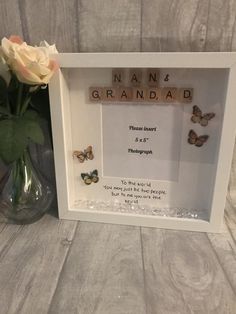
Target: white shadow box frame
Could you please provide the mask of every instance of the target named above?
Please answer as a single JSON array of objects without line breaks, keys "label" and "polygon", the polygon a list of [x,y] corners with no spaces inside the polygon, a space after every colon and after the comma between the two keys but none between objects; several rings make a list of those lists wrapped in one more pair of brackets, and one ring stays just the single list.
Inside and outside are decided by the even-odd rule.
[{"label": "white shadow box frame", "polygon": [[[49,87],[55,163],[59,217],[63,219],[133,225],[162,228],[208,232],[220,232],[223,222],[223,217],[235,137],[236,119],[236,53],[74,53],[64,53],[52,56],[59,61],[60,68],[51,81]],[[91,194],[87,195],[79,207],[77,203],[80,191],[85,191],[78,171],[78,166],[72,156],[73,152],[77,147],[73,142],[76,137],[76,125],[86,120],[88,124],[82,135],[86,138],[86,129],[92,128],[96,124],[94,119],[102,120],[102,104],[95,104],[95,108],[99,108],[100,115],[92,116],[90,124],[88,117],[80,116],[80,104],[84,99],[88,99],[88,86],[95,84],[99,86],[99,81],[93,80],[93,72],[100,78],[102,86],[102,73],[115,68],[155,68],[176,73],[180,70],[185,71],[200,71],[212,71],[214,78],[222,71],[223,83],[218,86],[220,81],[213,87],[209,85],[209,98],[219,90],[223,99],[221,120],[218,126],[219,134],[217,143],[214,147],[214,158],[211,164],[211,180],[207,182],[207,169],[199,180],[197,189],[201,189],[207,200],[205,209],[206,219],[197,214],[197,209],[191,213],[191,205],[182,212],[177,210],[181,201],[175,206],[175,199],[178,203],[178,196],[168,197],[171,208],[177,207],[171,214],[167,199],[167,205],[155,203],[158,210],[143,207],[139,210],[132,203],[128,208],[119,208],[120,204],[113,199],[108,199],[93,202]],[[188,179],[188,188],[192,183],[195,190],[194,183],[199,169],[204,169],[204,165],[199,164],[191,180]],[[99,184],[104,185],[107,179],[102,177],[103,171],[99,170],[100,178]],[[93,183],[92,192],[100,194],[98,185]],[[181,198],[187,200],[189,192],[183,189]],[[84,84],[83,80],[88,80],[88,72],[92,78],[91,83]],[[187,113],[190,117],[192,105],[188,105]],[[203,86],[208,86],[207,74]],[[75,94],[77,83],[80,95]],[[184,173],[191,172],[191,168],[186,168]],[[77,107],[78,115],[71,109]],[[95,152],[102,154],[102,147]],[[81,146],[85,148],[85,142],[81,141]],[[78,104],[72,104],[78,97]],[[183,140],[187,147],[187,140]],[[194,206],[199,203],[197,199]],[[205,187],[202,188],[206,179]],[[78,75],[78,82],[75,80]],[[99,69],[103,69],[100,74]]]}]

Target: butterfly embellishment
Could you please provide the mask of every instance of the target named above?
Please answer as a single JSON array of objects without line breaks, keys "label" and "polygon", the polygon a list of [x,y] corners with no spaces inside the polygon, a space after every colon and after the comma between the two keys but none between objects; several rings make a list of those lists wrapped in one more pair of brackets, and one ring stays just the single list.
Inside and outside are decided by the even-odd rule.
[{"label": "butterfly embellishment", "polygon": [[81,173],[81,177],[86,185],[90,185],[93,181],[93,183],[97,183],[99,180],[98,174],[98,170],[94,169],[96,170],[91,171],[93,172],[87,173]]},{"label": "butterfly embellishment", "polygon": [[204,127],[208,125],[208,121],[209,121],[215,117],[215,113],[212,112],[210,113],[203,114],[201,110],[198,106],[194,105],[193,108],[193,110],[191,120],[194,123],[198,123],[202,126]]},{"label": "butterfly embellishment", "polygon": [[78,157],[76,158],[78,159],[80,163],[82,163],[86,160],[93,160],[94,158],[93,152],[92,150],[92,146],[88,146],[84,151],[74,151],[73,154],[74,157]]},{"label": "butterfly embellishment", "polygon": [[209,137],[208,135],[204,135],[198,136],[194,130],[190,130],[188,136],[189,136],[188,139],[188,143],[192,145],[196,145],[194,146],[199,147],[203,146],[204,143],[207,142],[207,141]]}]

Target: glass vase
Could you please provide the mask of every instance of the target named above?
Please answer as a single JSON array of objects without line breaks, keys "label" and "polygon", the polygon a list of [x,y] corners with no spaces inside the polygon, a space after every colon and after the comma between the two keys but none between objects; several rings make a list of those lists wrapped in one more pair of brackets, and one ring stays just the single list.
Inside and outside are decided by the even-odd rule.
[{"label": "glass vase", "polygon": [[49,208],[54,198],[55,193],[52,184],[40,172],[40,168],[35,166],[32,160],[28,149],[24,151],[23,156],[14,162],[0,181],[0,221],[9,223],[22,224],[27,224],[32,223],[41,218],[43,215]]}]

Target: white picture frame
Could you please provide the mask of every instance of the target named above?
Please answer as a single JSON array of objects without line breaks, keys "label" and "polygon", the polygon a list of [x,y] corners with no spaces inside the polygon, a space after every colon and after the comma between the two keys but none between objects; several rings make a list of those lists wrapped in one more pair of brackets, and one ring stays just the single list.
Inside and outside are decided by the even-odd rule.
[{"label": "white picture frame", "polygon": [[[221,52],[193,53],[188,52],[178,53],[63,53],[53,56],[59,63],[60,69],[54,76],[49,85],[51,118],[52,122],[53,140],[59,215],[59,219],[64,219],[132,225],[172,229],[197,231],[206,232],[220,232],[222,225],[228,184],[231,166],[235,136],[236,122],[235,124],[236,112],[236,90],[235,86],[236,78],[236,53]],[[212,198],[211,205],[209,209],[209,216],[207,220],[188,218],[184,217],[160,216],[147,215],[134,213],[126,213],[111,211],[105,211],[88,208],[77,209],[74,205],[74,190],[73,183],[71,179],[73,175],[73,169],[71,125],[70,100],[70,91],[67,84],[66,69],[84,69],[87,68],[138,68],[211,69],[226,69],[228,78],[225,101],[218,155],[215,167],[215,179],[212,188]]]}]

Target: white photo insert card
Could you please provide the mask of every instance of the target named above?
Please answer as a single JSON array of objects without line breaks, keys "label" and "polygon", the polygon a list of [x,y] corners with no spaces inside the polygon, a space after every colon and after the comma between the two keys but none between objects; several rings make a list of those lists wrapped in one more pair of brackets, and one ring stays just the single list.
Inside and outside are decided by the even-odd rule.
[{"label": "white photo insert card", "polygon": [[208,220],[212,197],[224,111],[228,72],[224,69],[179,69],[169,68],[153,69],[145,68],[141,69],[83,68],[69,70],[70,105],[72,136],[73,173],[75,202],[77,208],[85,208],[142,214],[192,218]]}]

